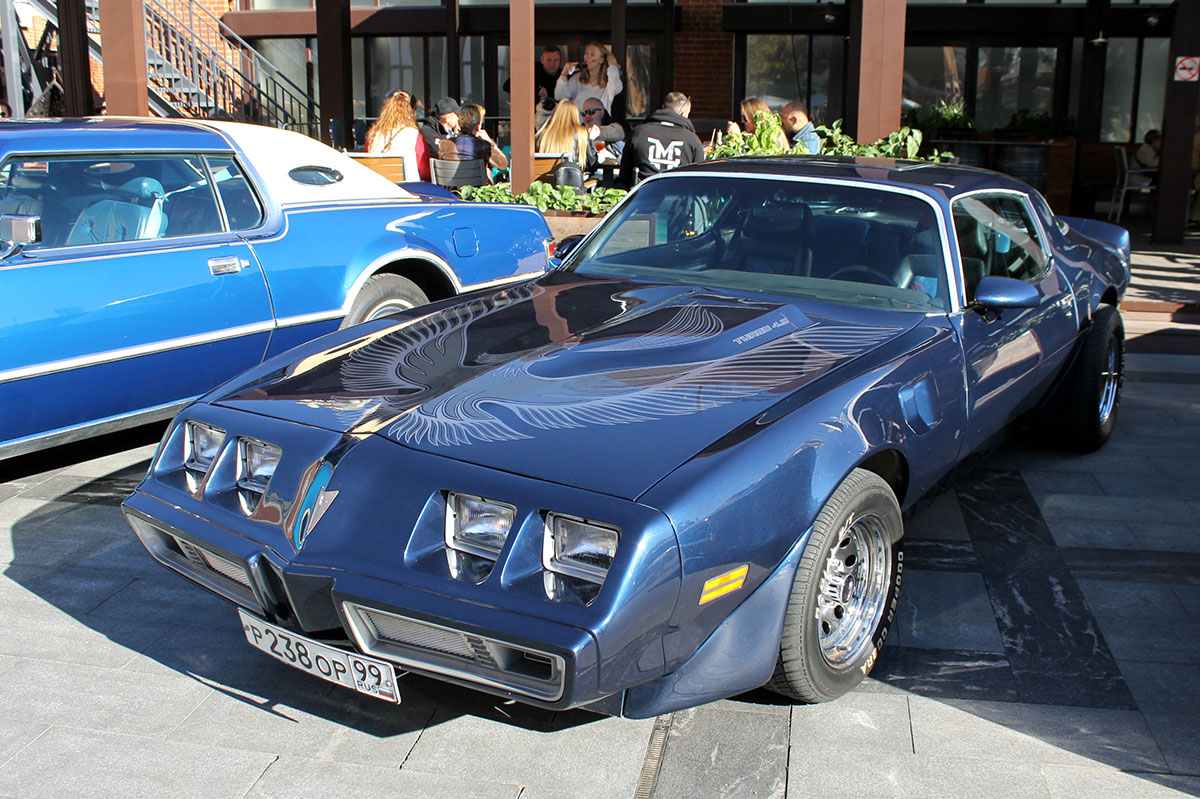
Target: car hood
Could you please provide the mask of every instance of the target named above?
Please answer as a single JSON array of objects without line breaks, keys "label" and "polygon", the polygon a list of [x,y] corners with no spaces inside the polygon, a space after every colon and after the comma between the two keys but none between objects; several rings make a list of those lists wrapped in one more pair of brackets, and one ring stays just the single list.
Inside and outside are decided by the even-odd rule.
[{"label": "car hood", "polygon": [[342,341],[209,400],[226,406],[346,433],[381,435],[404,446],[500,470],[633,499],[697,452],[801,387],[913,328],[920,316],[736,295],[693,286],[646,284],[556,272],[532,282],[362,328],[362,334]]}]

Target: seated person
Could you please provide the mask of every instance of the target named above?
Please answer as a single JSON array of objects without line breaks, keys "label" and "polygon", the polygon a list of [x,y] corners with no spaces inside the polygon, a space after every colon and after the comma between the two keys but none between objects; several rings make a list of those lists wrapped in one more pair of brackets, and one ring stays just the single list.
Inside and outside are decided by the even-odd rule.
[{"label": "seated person", "polygon": [[507,169],[509,163],[507,157],[482,126],[485,111],[482,106],[472,103],[467,103],[462,105],[458,115],[460,134],[454,141],[457,156],[462,159],[483,159],[489,166],[499,170]]},{"label": "seated person", "polygon": [[582,120],[598,153],[599,160],[619,163],[622,150],[624,146],[625,132],[620,123],[613,121],[600,100],[595,97],[589,97],[584,102],[581,109]]}]

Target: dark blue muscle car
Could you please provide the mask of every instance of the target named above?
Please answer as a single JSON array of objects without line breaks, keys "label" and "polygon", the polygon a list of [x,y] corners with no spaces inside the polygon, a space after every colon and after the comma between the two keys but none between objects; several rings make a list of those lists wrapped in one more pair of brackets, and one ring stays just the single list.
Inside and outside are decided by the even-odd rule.
[{"label": "dark blue muscle car", "polygon": [[1084,450],[1099,447],[1113,431],[1122,379],[1123,328],[1116,306],[1129,281],[1129,236],[1119,227],[1055,216],[1040,195],[1020,182],[983,170],[882,160],[837,161],[785,158],[708,163],[676,170],[643,183],[585,240],[563,242],[560,267],[532,281],[377,319],[306,344],[222,386],[183,411],[168,431],[146,479],[123,507],[142,544],[162,563],[236,604],[249,643],[311,674],[396,702],[399,668],[539,705],[647,717],[766,685],[798,701],[829,701],[850,689],[872,668],[893,616],[902,572],[902,512],[1014,421],[1037,414],[1064,445]]}]

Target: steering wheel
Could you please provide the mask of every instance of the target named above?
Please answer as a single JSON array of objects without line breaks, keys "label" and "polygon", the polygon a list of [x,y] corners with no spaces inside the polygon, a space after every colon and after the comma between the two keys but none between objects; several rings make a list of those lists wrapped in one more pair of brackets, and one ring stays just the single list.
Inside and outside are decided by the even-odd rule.
[{"label": "steering wheel", "polygon": [[851,265],[839,269],[828,275],[827,279],[837,280],[844,279],[851,275],[861,279],[852,280],[855,282],[862,282],[895,288],[895,284],[885,276],[863,265]]}]

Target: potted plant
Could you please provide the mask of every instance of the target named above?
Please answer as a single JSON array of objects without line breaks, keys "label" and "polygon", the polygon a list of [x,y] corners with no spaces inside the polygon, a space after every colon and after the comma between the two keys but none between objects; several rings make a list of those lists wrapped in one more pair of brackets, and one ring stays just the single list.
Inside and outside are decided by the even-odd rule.
[{"label": "potted plant", "polygon": [[525,192],[513,196],[510,183],[476,187],[465,186],[457,191],[464,200],[476,202],[518,203],[532,205],[541,210],[555,238],[560,239],[568,235],[589,232],[608,211],[627,193],[624,189],[610,188],[597,188],[590,192],[579,194],[571,187],[560,187],[536,180]]}]

